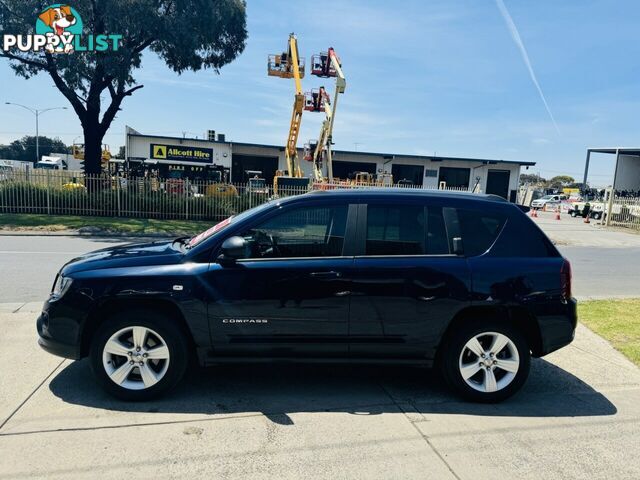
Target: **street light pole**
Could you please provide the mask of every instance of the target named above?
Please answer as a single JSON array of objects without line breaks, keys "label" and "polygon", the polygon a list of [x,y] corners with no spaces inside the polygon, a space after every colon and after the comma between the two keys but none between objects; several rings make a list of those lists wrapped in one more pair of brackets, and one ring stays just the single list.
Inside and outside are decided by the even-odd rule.
[{"label": "street light pole", "polygon": [[54,110],[67,110],[67,107],[56,107],[44,109],[36,109],[20,104],[9,102],[5,102],[6,105],[12,105],[21,107],[29,111],[35,115],[36,123],[36,156],[35,165],[40,161],[39,150],[39,116],[43,113]]}]

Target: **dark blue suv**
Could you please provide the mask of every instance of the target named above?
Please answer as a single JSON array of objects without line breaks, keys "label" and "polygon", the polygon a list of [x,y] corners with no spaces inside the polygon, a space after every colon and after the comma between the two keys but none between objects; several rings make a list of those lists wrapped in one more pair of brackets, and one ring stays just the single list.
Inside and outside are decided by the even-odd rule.
[{"label": "dark blue suv", "polygon": [[40,346],[54,354],[73,359],[88,357],[98,382],[111,394],[127,400],[148,400],[178,383],[193,357],[203,366],[225,362],[289,361],[370,362],[438,366],[449,385],[469,400],[500,401],[517,391],[527,379],[531,356],[542,356],[572,342],[576,323],[576,302],[571,296],[571,267],[542,232],[519,207],[494,196],[408,190],[369,189],[318,192],[272,201],[226,220],[195,237],[105,249],[84,255],[63,266],[37,323]]}]

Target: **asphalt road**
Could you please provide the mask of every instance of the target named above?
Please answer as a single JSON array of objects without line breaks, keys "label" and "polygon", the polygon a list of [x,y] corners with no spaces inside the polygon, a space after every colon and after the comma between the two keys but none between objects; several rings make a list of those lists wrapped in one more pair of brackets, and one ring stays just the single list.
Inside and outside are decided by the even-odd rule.
[{"label": "asphalt road", "polygon": [[[61,236],[0,236],[0,303],[44,301],[49,292],[56,273],[63,264],[82,253],[134,240],[120,237],[110,238],[65,237]],[[580,299],[589,298],[602,298],[624,296],[640,296],[640,287],[637,281],[640,264],[640,247],[619,247],[565,246],[560,245],[560,250],[572,263],[574,278],[574,295]]]}]

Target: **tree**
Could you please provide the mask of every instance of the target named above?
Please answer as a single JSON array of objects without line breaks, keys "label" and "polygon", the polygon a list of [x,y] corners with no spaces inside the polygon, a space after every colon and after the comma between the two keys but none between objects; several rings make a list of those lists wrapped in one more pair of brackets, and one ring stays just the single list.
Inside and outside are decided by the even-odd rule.
[{"label": "tree", "polygon": [[[36,136],[25,136],[21,139],[13,141],[10,145],[0,146],[0,159],[18,160],[34,162],[36,157]],[[49,155],[52,153],[69,153],[69,148],[58,138],[53,139],[43,136],[39,136],[39,151],[41,155]]]},{"label": "tree", "polygon": [[550,179],[547,184],[549,188],[559,188],[566,187],[575,182],[575,180],[573,177],[566,175],[559,175]]},{"label": "tree", "polygon": [[[133,74],[141,65],[143,51],[150,50],[164,60],[168,67],[179,74],[187,70],[195,71],[210,68],[219,74],[219,69],[236,58],[244,49],[246,38],[246,3],[242,0],[75,0],[72,5],[82,18],[85,34],[98,35],[122,34],[122,40],[117,51],[109,50],[102,52],[76,52],[67,54],[13,50],[0,51],[0,56],[10,59],[9,65],[16,75],[26,78],[42,73],[48,74],[56,87],[70,103],[79,119],[83,130],[85,149],[85,172],[90,173],[101,173],[101,145],[105,135],[126,97],[143,87],[135,81]],[[39,0],[0,0],[0,38],[5,34],[34,34],[36,21],[44,4]],[[103,112],[103,95],[109,101]]]},{"label": "tree", "polygon": [[520,184],[536,184],[541,182],[545,182],[547,181],[543,178],[535,174],[524,174],[524,173],[520,175]]}]

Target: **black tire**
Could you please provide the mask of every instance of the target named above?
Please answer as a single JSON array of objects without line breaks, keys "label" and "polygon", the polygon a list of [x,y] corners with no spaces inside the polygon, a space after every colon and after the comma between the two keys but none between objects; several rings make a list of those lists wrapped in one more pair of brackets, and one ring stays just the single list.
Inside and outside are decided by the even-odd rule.
[{"label": "black tire", "polygon": [[575,217],[574,218],[577,216],[577,212],[575,210],[571,210],[570,213],[571,217]]},{"label": "black tire", "polygon": [[[530,366],[530,350],[525,336],[516,328],[504,322],[492,320],[484,320],[469,324],[465,324],[458,328],[447,338],[442,346],[442,350],[440,358],[440,367],[442,375],[449,386],[465,399],[476,402],[485,403],[494,403],[502,401],[516,393],[522,386],[528,377]],[[519,358],[519,364],[517,372],[511,381],[503,388],[493,392],[478,391],[467,384],[460,371],[460,359],[467,342],[476,336],[486,332],[494,332],[504,335],[515,345]],[[484,371],[479,371],[477,375],[484,375]],[[502,374],[498,370],[495,375]]]},{"label": "black tire", "polygon": [[[105,320],[93,336],[90,349],[90,365],[96,379],[100,386],[111,395],[124,401],[144,401],[156,398],[177,384],[183,377],[189,362],[188,345],[184,334],[174,318],[153,310],[141,309],[135,309],[118,313]],[[158,334],[165,343],[169,353],[168,365],[161,379],[151,386],[143,389],[135,390],[129,389],[119,385],[112,380],[105,369],[103,362],[103,352],[106,342],[116,333],[124,328],[138,326],[147,328]]]}]

